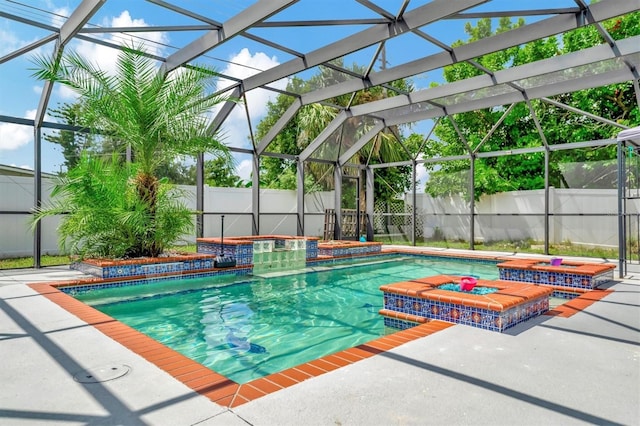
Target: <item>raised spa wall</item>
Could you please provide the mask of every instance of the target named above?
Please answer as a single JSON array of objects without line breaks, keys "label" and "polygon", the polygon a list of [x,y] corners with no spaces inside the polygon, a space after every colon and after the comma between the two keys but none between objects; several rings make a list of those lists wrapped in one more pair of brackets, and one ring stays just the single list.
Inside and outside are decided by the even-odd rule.
[{"label": "raised spa wall", "polygon": [[[324,258],[331,257],[335,258],[357,256],[380,253],[383,243],[373,242],[345,241],[321,241],[316,237],[305,237],[273,235],[224,238],[223,242],[220,238],[197,238],[197,252],[236,258],[237,266],[259,265],[263,266],[276,265],[273,269],[289,269],[295,266],[305,266],[305,262],[311,262]],[[297,255],[302,249],[307,253],[301,258]],[[302,259],[302,265],[298,264]]]},{"label": "raised spa wall", "polygon": [[477,286],[497,288],[496,292],[484,295],[438,289],[443,284],[459,284],[461,277],[440,275],[408,281],[400,282],[380,287],[384,294],[384,307],[379,313],[385,317],[385,326],[404,329],[435,319],[494,331],[502,332],[518,324],[545,313],[549,310],[549,297],[553,292],[553,288],[502,280],[478,280]]},{"label": "raised spa wall", "polygon": [[499,278],[503,280],[524,282],[551,286],[589,290],[614,279],[615,264],[593,263],[564,261],[559,265],[555,266],[548,262],[537,259],[513,259],[498,264]]},{"label": "raised spa wall", "polygon": [[238,266],[247,266],[254,265],[254,250],[256,254],[282,252],[290,251],[294,252],[305,251],[304,260],[310,260],[318,257],[318,238],[312,237],[302,237],[278,235],[265,235],[263,236],[253,236],[233,237],[221,239],[216,237],[202,238],[198,238],[196,241],[198,253],[209,254],[216,256],[230,257],[235,259]]},{"label": "raised spa wall", "polygon": [[[321,241],[315,237],[304,237],[277,235],[218,238],[197,238],[197,253],[174,255],[167,257],[131,259],[124,260],[90,259],[72,263],[72,268],[102,279],[110,279],[148,277],[168,275],[181,275],[201,273],[220,274],[236,273],[238,275],[297,269],[333,258],[345,258],[380,253],[383,243],[344,241]],[[235,259],[237,266],[230,268],[216,268],[215,261],[218,255]]]}]

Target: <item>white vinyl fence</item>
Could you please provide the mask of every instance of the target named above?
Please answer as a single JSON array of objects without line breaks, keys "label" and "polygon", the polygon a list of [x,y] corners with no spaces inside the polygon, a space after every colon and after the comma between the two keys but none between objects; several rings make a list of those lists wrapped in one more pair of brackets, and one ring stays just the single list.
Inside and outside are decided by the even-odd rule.
[{"label": "white vinyl fence", "polygon": [[[32,255],[34,238],[30,225],[30,211],[34,202],[34,185],[33,178],[27,177],[0,175],[0,211],[16,213],[0,215],[0,258],[8,258]],[[233,236],[252,235],[252,193],[250,188],[225,188],[205,187],[204,200],[204,236],[218,237],[221,233],[221,215],[224,214],[224,236]],[[297,200],[295,191],[265,189],[260,191],[260,233],[265,234],[274,234],[295,235],[297,231]],[[324,208],[333,208],[334,202],[333,193],[326,192],[310,193],[305,196],[305,233],[309,236],[322,236],[324,224]],[[61,218],[46,218],[42,225],[42,254],[57,254],[59,250],[56,230]],[[196,210],[195,186],[180,186],[191,194],[185,201],[189,208]],[[50,179],[43,178],[43,203],[48,203],[51,186]],[[195,234],[184,236],[184,243],[195,243]]]},{"label": "white vinyl fence", "polygon": [[[617,190],[593,190],[551,189],[550,202],[550,244],[568,241],[579,244],[617,247]],[[544,240],[544,190],[503,193],[484,197],[475,204],[477,213],[475,235],[477,240],[493,241]],[[0,215],[0,258],[30,256],[33,249],[33,235],[29,223],[29,212],[33,204],[33,178],[0,175],[0,211],[17,213]],[[252,231],[252,194],[250,188],[219,188],[205,187],[204,236],[221,236],[221,215],[224,214],[224,236],[250,235]],[[423,230],[417,233],[429,239],[437,230],[448,239],[469,240],[468,202],[458,197],[433,198],[425,194],[417,194],[417,210]],[[260,234],[297,234],[296,193],[291,191],[265,189],[260,191]],[[320,192],[305,195],[305,235],[322,237],[324,225],[324,210],[335,206],[333,192]],[[60,218],[48,218],[42,224],[42,254],[58,254],[56,229]],[[186,190],[192,194],[187,201],[189,207],[195,210],[195,187],[185,186]],[[43,178],[43,198],[45,202],[49,199],[50,182]],[[184,241],[193,243],[195,235],[187,235]],[[412,196],[408,195],[404,199],[410,202]]]},{"label": "white vinyl fence", "polygon": [[[570,241],[575,244],[618,247],[617,189],[560,189],[550,188],[549,207],[549,240],[550,244]],[[475,241],[510,241],[529,240],[544,241],[544,215],[545,211],[544,190],[506,192],[482,197],[475,205],[476,216],[475,231]],[[426,194],[418,194],[416,204],[422,219],[424,236],[429,239],[436,231],[449,240],[459,239],[469,241],[469,217],[465,214],[469,211],[468,202],[458,197],[433,198]]]}]

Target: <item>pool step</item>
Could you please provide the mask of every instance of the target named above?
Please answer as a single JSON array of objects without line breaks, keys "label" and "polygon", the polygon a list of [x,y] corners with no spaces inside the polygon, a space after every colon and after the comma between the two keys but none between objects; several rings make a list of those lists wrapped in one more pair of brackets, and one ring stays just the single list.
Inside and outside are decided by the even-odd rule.
[{"label": "pool step", "polygon": [[424,317],[395,311],[387,309],[380,309],[379,314],[387,318],[396,319],[411,322],[417,324],[422,324],[430,321],[429,319]]}]

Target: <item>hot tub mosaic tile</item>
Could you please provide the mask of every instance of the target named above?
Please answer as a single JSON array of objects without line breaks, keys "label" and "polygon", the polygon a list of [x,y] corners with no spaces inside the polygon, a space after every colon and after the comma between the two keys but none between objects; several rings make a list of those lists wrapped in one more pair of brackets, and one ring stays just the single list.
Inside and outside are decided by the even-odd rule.
[{"label": "hot tub mosaic tile", "polygon": [[503,311],[498,311],[471,307],[453,303],[433,301],[426,301],[420,298],[395,295],[385,296],[384,303],[385,309],[405,312],[411,315],[421,316],[430,319],[436,319],[453,323],[467,325],[488,330],[502,332],[518,324],[545,313],[549,308],[549,301],[548,296],[538,298]]},{"label": "hot tub mosaic tile", "polygon": [[198,253],[204,253],[216,256],[221,255],[224,257],[229,257],[235,259],[238,266],[251,265],[253,262],[253,247],[252,243],[242,244],[227,244],[226,239],[222,244],[218,242],[197,242],[197,249]]},{"label": "hot tub mosaic tile", "polygon": [[79,262],[72,263],[70,268],[103,279],[121,278],[175,274],[183,274],[207,270],[214,268],[214,256],[195,255],[183,255],[174,257],[121,260],[111,260],[89,259]]},{"label": "hot tub mosaic tile", "polygon": [[150,277],[144,279],[128,280],[118,280],[97,282],[93,281],[86,282],[75,280],[67,282],[60,282],[56,283],[56,287],[60,290],[70,295],[80,292],[99,289],[117,287],[124,287],[136,285],[143,285],[150,284],[178,279],[184,279],[210,277],[217,277],[226,275],[245,276],[251,274],[251,268],[245,267],[243,268],[220,269],[197,273],[183,274],[178,276],[174,275]]},{"label": "hot tub mosaic tile", "polygon": [[517,259],[504,262],[498,264],[499,274],[500,279],[504,280],[525,282],[544,285],[568,287],[579,289],[593,289],[600,285],[614,279],[615,264],[602,264],[579,262],[566,262],[558,266],[553,266],[549,263],[535,259]]},{"label": "hot tub mosaic tile", "polygon": [[396,318],[385,317],[383,318],[385,327],[387,327],[399,330],[404,330],[412,328],[420,324]]},{"label": "hot tub mosaic tile", "polygon": [[381,253],[382,244],[374,242],[342,241],[322,241],[318,243],[319,255],[324,256],[340,257],[349,256],[355,256],[378,253]]},{"label": "hot tub mosaic tile", "polygon": [[429,319],[436,319],[500,332],[544,313],[549,310],[549,297],[554,290],[550,288],[520,283],[497,280],[478,280],[478,286],[498,288],[497,292],[486,295],[477,295],[468,293],[442,290],[438,288],[441,284],[458,283],[460,277],[442,275],[381,286],[384,296],[384,309],[380,312],[385,316],[385,310]]},{"label": "hot tub mosaic tile", "polygon": [[301,249],[306,252],[306,259],[316,259],[318,256],[318,239],[313,237],[282,236],[280,235],[265,235],[261,236],[248,236],[225,238],[222,242],[220,238],[197,238],[197,252],[215,255],[220,255],[224,249],[224,257],[232,257],[236,259],[238,265],[253,265],[254,251],[261,253],[280,251],[296,251]]}]

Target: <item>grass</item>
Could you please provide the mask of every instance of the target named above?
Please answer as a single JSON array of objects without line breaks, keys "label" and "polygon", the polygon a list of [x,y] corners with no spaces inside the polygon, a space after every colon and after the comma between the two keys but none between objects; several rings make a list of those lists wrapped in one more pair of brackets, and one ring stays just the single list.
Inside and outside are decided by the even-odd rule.
[{"label": "grass", "polygon": [[[0,259],[0,269],[12,269],[29,268],[34,266],[34,262],[33,257],[22,257],[18,258]],[[70,263],[70,259],[68,256],[60,255],[41,255],[41,266],[52,266],[68,264]]]},{"label": "grass", "polygon": [[[0,259],[0,270],[5,269],[13,269],[32,268],[34,265],[33,257],[22,257],[16,258]],[[53,266],[70,264],[71,260],[69,256],[63,255],[41,255],[41,266]],[[196,245],[191,245],[175,246],[170,249],[170,251],[193,253],[196,253]]]},{"label": "grass", "polygon": [[[561,244],[549,244],[549,255],[559,255],[581,257],[587,257],[601,259],[618,259],[618,250],[599,247],[584,246],[567,243]],[[480,242],[475,244],[475,250],[482,250],[512,253],[521,253],[544,254],[544,244],[528,241],[517,241],[513,242],[501,241],[485,243]],[[440,240],[438,241],[420,241],[415,244],[419,246],[441,248],[464,249],[469,249],[469,241],[452,241]],[[375,239],[377,241],[387,244],[407,245],[411,243],[405,240]]]}]

